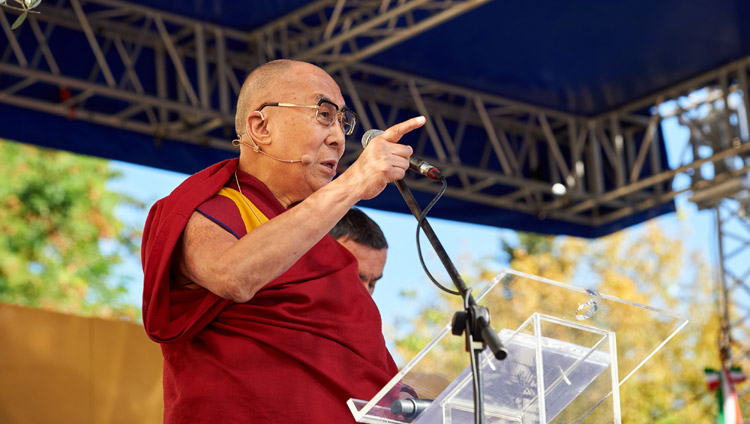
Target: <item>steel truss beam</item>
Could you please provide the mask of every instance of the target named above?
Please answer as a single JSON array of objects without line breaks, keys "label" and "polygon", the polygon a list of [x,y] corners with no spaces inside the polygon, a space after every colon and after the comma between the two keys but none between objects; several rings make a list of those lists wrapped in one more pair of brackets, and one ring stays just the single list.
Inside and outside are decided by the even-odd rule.
[{"label": "steel truss beam", "polygon": [[[404,109],[425,115],[428,119],[415,153],[439,166],[446,175],[454,177],[455,182],[448,190],[449,195],[488,205],[584,224],[603,224],[654,205],[654,191],[668,199],[664,185],[668,177],[643,184],[641,173],[645,166],[662,171],[657,142],[659,116],[630,113],[591,119],[542,108],[361,63],[352,65],[340,73],[343,88],[351,97],[366,126],[388,127],[400,117],[392,112],[387,119],[383,118],[383,105],[390,111]],[[425,180],[416,180],[412,183],[421,190],[434,191],[438,189]],[[481,158],[469,161],[464,151],[484,151]],[[604,167],[615,169],[605,180]],[[640,149],[636,140],[644,134]],[[368,79],[378,81],[377,85],[368,83]],[[355,159],[357,152],[347,158]]]},{"label": "steel truss beam", "polygon": [[693,82],[692,88],[705,87],[701,92],[692,91],[677,99],[671,111],[665,110],[662,117],[677,116],[680,123],[688,127],[691,135],[683,154],[683,161],[693,163],[705,162],[707,158],[713,159],[709,165],[693,168],[689,174],[690,185],[684,189],[692,192],[690,199],[701,209],[711,209],[715,210],[718,245],[718,265],[719,275],[717,287],[721,324],[721,332],[718,342],[721,359],[725,366],[739,365],[750,369],[750,264],[747,260],[750,255],[750,153],[747,149],[750,97],[747,74],[749,59],[743,59],[715,71]]},{"label": "steel truss beam", "polygon": [[712,83],[701,94],[695,93],[678,101],[673,111],[667,115],[676,115],[681,123],[690,129],[691,136],[685,154],[687,160],[699,161],[701,157],[714,157],[718,151],[732,151],[733,153],[713,162],[711,167],[696,168],[690,176],[691,200],[701,209],[711,209],[715,211],[718,248],[718,267],[719,275],[717,287],[721,324],[721,331],[718,343],[721,359],[724,366],[739,365],[750,369],[750,273],[750,264],[747,260],[750,255],[750,153],[744,149],[748,144],[748,118],[750,95],[747,79],[747,59],[717,71]]},{"label": "steel truss beam", "polygon": [[[6,10],[0,8],[0,24],[8,41],[0,62],[0,101],[49,113],[154,135],[156,139],[167,138],[226,149],[226,141],[209,134],[214,130],[230,124],[234,99],[239,91],[242,76],[255,65],[248,59],[246,34],[126,3],[106,0],[91,2],[72,0],[43,4],[40,15],[29,15],[28,23],[14,33],[7,24]],[[63,62],[59,59],[70,52],[74,48],[80,63]],[[60,94],[47,97],[31,94],[40,92]],[[56,42],[61,38],[70,41],[66,44]]]},{"label": "steel truss beam", "polygon": [[720,262],[719,267],[720,275],[719,284],[722,330],[719,345],[722,360],[726,366],[738,365],[746,369],[750,368],[750,297],[750,264],[747,260],[750,255],[750,193],[747,186],[742,190],[721,200],[715,207]]},{"label": "steel truss beam", "polygon": [[[455,182],[447,191],[450,195],[480,203],[571,222],[604,224],[658,205],[685,191],[674,191],[667,185],[675,176],[750,150],[750,145],[736,146],[684,164],[674,169],[664,169],[658,141],[661,116],[653,108],[671,97],[676,98],[711,82],[717,77],[712,73],[653,96],[651,103],[639,102],[597,117],[580,117],[533,106],[366,64],[355,64],[340,73],[343,87],[350,95],[366,126],[388,127],[399,117],[392,112],[387,120],[383,118],[383,105],[392,110],[404,109],[428,116],[428,122],[421,136],[416,153],[442,168],[443,173],[454,177]],[[476,149],[477,143],[484,154],[481,160],[470,162],[463,152]],[[412,184],[424,191],[437,191],[429,181],[415,180]],[[481,130],[467,137],[468,128]],[[346,158],[352,162],[359,152],[355,152]],[[377,85],[367,83],[369,79],[378,81]],[[559,187],[564,187],[564,194],[560,195]]]},{"label": "steel truss beam", "polygon": [[[223,126],[231,133],[233,104],[244,76],[259,64],[278,57],[293,57],[318,63],[332,70],[367,57],[487,2],[489,0],[440,1],[436,0],[317,1],[253,32],[242,32],[116,0],[60,0],[54,6],[45,1],[38,15],[31,15],[28,26],[15,33],[11,31],[5,9],[0,9],[0,24],[8,41],[0,65],[0,73],[14,77],[1,87],[0,98],[7,103],[65,116],[75,107],[76,118],[189,142],[226,148],[226,133],[217,138],[210,132]],[[59,33],[72,31],[80,36],[77,55],[90,54],[88,78],[58,67],[58,59],[74,46],[56,46],[49,42]],[[64,103],[22,95],[41,84],[50,88],[64,87],[74,94]],[[117,100],[120,109],[103,113],[85,106],[99,99]],[[138,61],[143,56],[154,57],[155,69]],[[35,41],[31,47],[20,47],[22,38],[28,45],[32,31]],[[145,88],[141,81],[151,81],[150,88]]]},{"label": "steel truss beam", "polygon": [[[424,130],[417,134],[416,153],[440,166],[450,181],[449,196],[568,222],[595,226],[609,223],[668,201],[676,195],[668,186],[674,175],[733,154],[732,149],[671,170],[664,168],[658,129],[661,117],[653,112],[653,106],[716,80],[718,74],[713,73],[598,117],[576,116],[362,63],[370,55],[480,5],[482,1],[317,1],[253,32],[238,31],[116,0],[63,0],[47,3],[17,32],[10,31],[6,9],[0,9],[0,25],[7,40],[0,62],[0,102],[153,135],[156,140],[166,138],[228,150],[234,134],[233,104],[245,74],[260,63],[275,57],[294,57],[316,61],[330,70],[360,115],[365,127],[386,127],[405,116],[424,115],[429,118]],[[73,47],[80,59],[75,67],[60,59]],[[414,188],[429,192],[437,189],[427,181],[414,180]],[[350,164],[359,152],[355,142],[343,162]],[[746,66],[747,59],[720,70],[727,75],[737,71],[730,66]],[[60,38],[79,40],[74,46],[57,43]]]},{"label": "steel truss beam", "polygon": [[488,2],[490,0],[453,0],[447,1],[425,0],[318,0],[253,32],[253,36],[264,55],[264,61],[279,58],[292,58],[315,63],[332,73],[350,64],[359,62],[392,46]]}]

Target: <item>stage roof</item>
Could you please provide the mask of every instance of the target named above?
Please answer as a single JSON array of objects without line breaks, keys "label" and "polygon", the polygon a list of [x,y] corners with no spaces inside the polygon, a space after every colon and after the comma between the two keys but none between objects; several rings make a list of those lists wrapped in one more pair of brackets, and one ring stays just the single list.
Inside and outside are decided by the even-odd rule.
[{"label": "stage roof", "polygon": [[[710,83],[732,84],[720,70],[744,69],[750,49],[750,31],[744,23],[750,16],[750,5],[740,0],[577,2],[431,1],[182,1],[46,0],[17,31],[9,30],[16,12],[0,8],[5,45],[0,66],[0,137],[188,173],[237,154],[232,148],[234,103],[241,79],[255,66],[273,58],[295,58],[320,64],[338,80],[349,105],[357,109],[364,123],[348,144],[343,166],[357,159],[359,138],[366,127],[382,127],[422,113],[430,119],[424,130],[403,140],[449,175],[449,191],[431,215],[443,218],[544,233],[597,237],[674,210],[670,169],[654,105]],[[394,187],[363,206],[408,212]],[[419,200],[426,203],[439,187],[425,179],[409,178]]]}]

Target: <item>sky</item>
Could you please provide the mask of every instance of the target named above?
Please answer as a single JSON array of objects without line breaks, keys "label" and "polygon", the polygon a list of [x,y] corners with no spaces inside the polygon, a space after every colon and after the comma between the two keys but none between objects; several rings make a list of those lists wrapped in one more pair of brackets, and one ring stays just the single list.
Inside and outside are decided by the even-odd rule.
[{"label": "sky", "polygon": [[[416,220],[410,215],[363,208],[365,212],[381,226],[389,244],[388,257],[383,277],[378,283],[373,297],[381,312],[386,338],[391,334],[397,323],[417,313],[420,305],[427,303],[438,296],[439,290],[429,282],[422,269],[417,255],[415,238]],[[451,221],[428,217],[432,227],[461,274],[471,274],[479,260],[484,266],[498,272],[507,265],[500,256],[500,243],[503,238],[512,242],[515,238],[515,232],[499,228]],[[676,199],[678,212],[657,218],[658,225],[670,234],[680,234],[689,249],[701,251],[712,265],[717,262],[715,220],[712,210],[700,211],[683,194]],[[110,183],[110,189],[137,197],[149,207],[158,199],[169,194],[187,175],[112,160],[111,167],[122,172],[123,177]],[[690,132],[672,119],[665,122],[663,127],[671,167],[679,166]],[[142,274],[140,265],[136,260],[119,265],[118,273],[131,276],[132,283],[129,287],[129,300],[135,304],[140,304],[142,293]],[[444,285],[452,287],[441,265],[426,239],[422,238],[423,254],[430,270]],[[147,212],[120,208],[117,213],[121,218],[133,223],[144,223]],[[687,176],[678,176],[674,183],[676,189],[689,183]],[[642,224],[625,230],[631,232],[646,231]],[[434,208],[441,207],[439,201]]]}]

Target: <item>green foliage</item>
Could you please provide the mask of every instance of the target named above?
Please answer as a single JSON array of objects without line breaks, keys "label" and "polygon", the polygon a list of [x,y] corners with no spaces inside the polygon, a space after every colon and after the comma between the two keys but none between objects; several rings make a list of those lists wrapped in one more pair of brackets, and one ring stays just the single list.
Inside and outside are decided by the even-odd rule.
[{"label": "green foliage", "polygon": [[511,260],[516,256],[515,251],[518,247],[524,250],[526,254],[536,255],[545,253],[549,253],[552,249],[554,238],[553,236],[544,235],[533,233],[520,232],[518,235],[518,243],[514,245],[507,240],[501,240],[501,250],[504,255],[503,260]]},{"label": "green foliage", "polygon": [[[714,394],[707,391],[703,367],[719,367],[717,340],[719,329],[716,304],[710,272],[704,258],[693,252],[687,252],[680,237],[667,236],[654,222],[639,230],[619,233],[593,241],[572,238],[520,233],[516,244],[501,240],[500,250],[514,270],[562,282],[568,282],[620,298],[676,312],[690,318],[690,323],[620,388],[624,423],[661,423],[712,422],[717,411]],[[444,296],[440,302],[422,311],[412,323],[417,330],[396,340],[396,353],[402,358],[412,358],[450,317],[437,311],[453,311],[460,308],[460,304]],[[653,338],[649,329],[651,324],[635,316],[612,317],[626,336],[617,340],[619,347],[626,349]],[[552,297],[522,300],[517,296],[502,300],[503,305],[488,305],[491,310],[536,310],[542,305],[553,305],[563,300]],[[454,362],[451,351],[441,356],[440,369],[446,370]],[[457,337],[457,354],[465,355]],[[475,275],[486,278],[490,273],[479,270]],[[465,366],[465,361],[454,361],[459,366]],[[478,283],[466,280],[469,285]]]},{"label": "green foliage", "polygon": [[[4,159],[0,170],[0,301],[85,315],[138,317],[139,308],[124,303],[127,279],[112,282],[113,267],[122,260],[120,253],[135,255],[137,250],[138,231],[127,227],[113,215],[115,207],[123,201],[138,205],[133,199],[123,199],[121,195],[107,190],[105,182],[118,176],[108,168],[108,161],[0,140],[0,156]],[[118,250],[107,246],[122,246]]]},{"label": "green foliage", "polygon": [[27,18],[28,12],[24,11],[14,22],[11,27],[12,30],[14,30],[21,26],[21,25],[25,20]]},{"label": "green foliage", "polygon": [[0,0],[0,6],[15,10],[22,12],[16,19],[12,25],[10,30],[14,30],[21,26],[26,19],[29,12],[34,13],[39,13],[32,10],[41,4],[41,0]]}]

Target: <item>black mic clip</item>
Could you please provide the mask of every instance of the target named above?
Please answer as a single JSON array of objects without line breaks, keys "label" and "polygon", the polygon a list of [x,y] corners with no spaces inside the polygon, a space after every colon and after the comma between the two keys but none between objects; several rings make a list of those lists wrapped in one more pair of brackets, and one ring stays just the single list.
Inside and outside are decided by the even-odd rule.
[{"label": "black mic clip", "polygon": [[[467,319],[467,313],[471,330],[471,334],[474,342],[480,342],[483,348],[488,345],[494,357],[498,360],[504,360],[507,356],[508,352],[500,340],[496,332],[491,328],[489,310],[485,307],[474,304],[470,306],[468,310],[461,311],[457,311],[454,315],[452,323],[452,334],[458,336],[462,335],[466,331]],[[468,339],[467,341],[466,351],[470,352],[473,347],[468,345]]]}]

